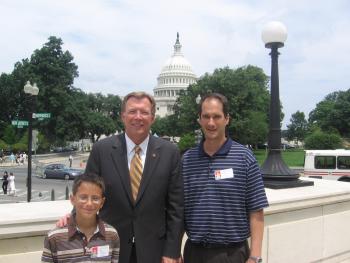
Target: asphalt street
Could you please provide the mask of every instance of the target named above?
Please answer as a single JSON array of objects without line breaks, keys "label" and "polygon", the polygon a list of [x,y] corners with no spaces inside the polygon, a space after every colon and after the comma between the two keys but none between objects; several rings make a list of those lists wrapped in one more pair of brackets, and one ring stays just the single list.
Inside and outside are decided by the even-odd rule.
[{"label": "asphalt street", "polygon": [[[32,174],[32,195],[31,202],[44,201],[50,201],[52,197],[52,190],[54,190],[54,196],[55,200],[66,200],[66,188],[67,186],[70,194],[70,192],[73,184],[73,180],[47,179],[43,179],[39,177],[40,169],[36,169],[35,165],[33,165]],[[4,171],[13,172],[15,176],[16,195],[4,195],[2,188],[0,188],[0,203],[6,203],[27,202],[27,164],[23,165],[19,165],[10,167],[0,167],[0,177],[1,179]],[[79,168],[80,160],[76,160],[76,158],[73,162],[73,168]],[[68,158],[64,158],[66,159],[58,162],[68,165]],[[0,181],[1,186],[3,181]]]}]

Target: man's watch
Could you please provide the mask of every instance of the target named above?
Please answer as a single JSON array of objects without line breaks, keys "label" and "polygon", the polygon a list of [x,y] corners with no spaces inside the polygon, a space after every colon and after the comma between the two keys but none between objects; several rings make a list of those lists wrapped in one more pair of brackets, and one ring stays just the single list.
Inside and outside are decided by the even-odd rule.
[{"label": "man's watch", "polygon": [[263,262],[261,257],[251,256],[248,258],[252,260],[256,263],[262,263]]}]

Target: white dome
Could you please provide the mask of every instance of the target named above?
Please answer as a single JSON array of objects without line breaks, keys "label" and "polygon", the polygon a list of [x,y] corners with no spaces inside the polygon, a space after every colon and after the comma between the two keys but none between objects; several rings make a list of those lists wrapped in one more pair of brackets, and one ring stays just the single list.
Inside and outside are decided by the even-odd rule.
[{"label": "white dome", "polygon": [[181,54],[181,55],[174,53],[174,55],[166,61],[164,65],[160,74],[171,71],[184,71],[189,73],[193,73],[192,67],[188,60]]},{"label": "white dome", "polygon": [[189,85],[196,82],[197,78],[192,69],[192,67],[188,60],[185,58],[181,51],[181,45],[179,41],[179,35],[177,32],[177,37],[176,42],[174,46],[174,52],[172,56],[166,61],[157,79],[158,83],[154,90],[154,95],[157,106],[157,110],[156,114],[161,117],[171,114],[173,106],[181,90],[186,90]]}]

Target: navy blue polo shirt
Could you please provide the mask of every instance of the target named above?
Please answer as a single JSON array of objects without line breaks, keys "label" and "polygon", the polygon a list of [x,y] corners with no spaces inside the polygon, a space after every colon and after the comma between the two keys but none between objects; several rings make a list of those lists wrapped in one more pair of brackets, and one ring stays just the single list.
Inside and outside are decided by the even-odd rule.
[{"label": "navy blue polo shirt", "polygon": [[185,226],[186,233],[192,242],[201,242],[208,243],[225,244],[244,241],[250,236],[249,213],[260,210],[268,206],[268,203],[264,188],[260,169],[256,160],[251,151],[242,145],[229,139],[220,148],[213,156],[207,155],[203,149],[203,142],[198,146],[189,150],[184,154],[182,166],[182,172],[184,184]]}]

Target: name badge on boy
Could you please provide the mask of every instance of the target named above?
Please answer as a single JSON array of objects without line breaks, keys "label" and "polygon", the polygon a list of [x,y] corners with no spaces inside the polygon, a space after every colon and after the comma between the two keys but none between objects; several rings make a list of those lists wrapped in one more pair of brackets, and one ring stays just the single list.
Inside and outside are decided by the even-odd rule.
[{"label": "name badge on boy", "polygon": [[91,247],[90,252],[91,250],[91,257],[95,258],[104,257],[108,256],[109,254],[109,245],[105,245],[103,246],[97,246]]},{"label": "name badge on boy", "polygon": [[231,178],[235,178],[234,177],[233,169],[231,168],[228,169],[218,170],[217,169],[214,173],[215,177],[215,180],[219,180]]}]

